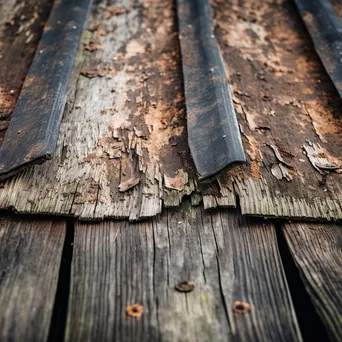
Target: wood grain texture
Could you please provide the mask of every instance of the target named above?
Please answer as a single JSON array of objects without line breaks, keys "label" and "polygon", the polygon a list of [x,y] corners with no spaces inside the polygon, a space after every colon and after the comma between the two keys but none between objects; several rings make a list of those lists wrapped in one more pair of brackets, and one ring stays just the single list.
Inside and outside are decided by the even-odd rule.
[{"label": "wood grain texture", "polygon": [[[71,286],[66,335],[66,341],[90,341],[95,339],[99,341],[173,341],[302,341],[278,252],[274,227],[270,224],[254,223],[244,220],[233,211],[209,213],[198,207],[194,208],[187,202],[179,209],[167,209],[162,215],[151,220],[139,223],[124,221],[93,223],[80,223],[76,224],[72,270]],[[144,312],[141,318],[130,318],[126,313],[126,307],[134,303],[144,305]],[[193,292],[185,294],[175,291],[175,285],[183,281],[194,281],[196,286]],[[251,310],[245,314],[239,314],[232,311],[232,304],[236,301],[250,302]]]},{"label": "wood grain texture", "polygon": [[29,219],[22,217],[14,218],[3,216],[0,221],[0,341],[47,341],[54,303],[65,233],[65,224],[61,222],[55,222],[48,220]]},{"label": "wood grain texture", "polygon": [[253,1],[212,1],[217,26],[215,31],[228,71],[248,165],[235,167],[209,184],[200,184],[188,149],[181,63],[177,35],[174,2],[170,0],[153,0],[149,2],[128,0],[95,2],[88,29],[84,35],[69,87],[68,105],[63,121],[55,158],[41,166],[36,166],[6,181],[0,189],[0,208],[12,208],[23,213],[45,213],[76,216],[82,219],[125,218],[136,220],[157,215],[165,207],[179,206],[185,196],[191,196],[193,205],[203,204],[204,208],[235,207],[238,197],[243,214],[268,217],[284,217],[326,220],[342,219],[342,182],[340,148],[342,136],[339,97],[320,63],[294,5],[290,0]]},{"label": "wood grain texture", "polygon": [[332,341],[341,341],[342,337],[342,284],[341,280],[342,260],[342,227],[338,225],[313,223],[288,223],[284,225],[283,230],[290,249],[306,287],[310,295],[316,309],[327,329]]}]

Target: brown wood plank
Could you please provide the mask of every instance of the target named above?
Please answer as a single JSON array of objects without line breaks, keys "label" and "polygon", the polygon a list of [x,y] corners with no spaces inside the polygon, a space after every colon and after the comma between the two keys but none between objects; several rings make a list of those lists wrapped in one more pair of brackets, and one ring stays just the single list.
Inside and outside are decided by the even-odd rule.
[{"label": "brown wood plank", "polygon": [[342,226],[331,224],[309,223],[288,223],[284,225],[283,230],[290,249],[306,287],[310,295],[316,309],[327,329],[330,336],[333,341],[342,341],[342,283],[341,279],[342,275]]},{"label": "brown wood plank", "polygon": [[[110,341],[231,341],[302,341],[278,251],[274,227],[270,224],[252,223],[243,219],[233,211],[210,213],[186,203],[179,209],[169,209],[155,219],[139,223],[120,221],[93,223],[80,223],[76,225],[72,266],[71,287],[66,334],[66,341],[89,341],[93,340]],[[130,318],[126,313],[126,307],[134,302],[144,306],[144,312],[141,318]],[[195,289],[188,294],[177,292],[174,288],[180,281],[195,281]],[[244,314],[233,312],[232,306],[235,301],[245,301],[251,305],[251,310]]]},{"label": "brown wood plank", "polygon": [[65,222],[47,220],[31,219],[21,217],[2,216],[0,222],[0,341],[46,341],[49,333],[50,321],[54,304],[61,258],[65,235]]}]

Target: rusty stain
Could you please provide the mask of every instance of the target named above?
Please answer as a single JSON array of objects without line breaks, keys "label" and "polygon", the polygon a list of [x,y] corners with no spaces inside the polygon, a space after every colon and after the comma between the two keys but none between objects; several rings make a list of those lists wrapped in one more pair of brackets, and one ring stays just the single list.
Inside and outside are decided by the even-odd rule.
[{"label": "rusty stain", "polygon": [[135,318],[140,318],[142,315],[144,311],[144,307],[142,305],[138,304],[133,304],[126,307],[126,311],[127,315],[128,315]]},{"label": "rusty stain", "polygon": [[105,9],[105,13],[109,16],[118,16],[124,14],[129,11],[124,7],[122,6],[114,6],[110,7],[106,7]]},{"label": "rusty stain", "polygon": [[305,103],[305,108],[307,113],[310,117],[315,131],[319,137],[322,142],[328,142],[328,138],[332,135],[338,135],[342,140],[342,119],[333,117],[332,113],[324,108],[320,102],[313,100]]},{"label": "rusty stain", "polygon": [[259,163],[256,161],[251,161],[250,164],[251,175],[253,180],[260,180],[262,176],[261,173]]}]

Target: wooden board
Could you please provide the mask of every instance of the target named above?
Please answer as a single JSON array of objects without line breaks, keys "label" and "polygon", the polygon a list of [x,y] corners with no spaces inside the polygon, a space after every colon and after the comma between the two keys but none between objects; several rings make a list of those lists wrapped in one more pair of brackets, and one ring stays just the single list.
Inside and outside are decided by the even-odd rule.
[{"label": "wooden board", "polygon": [[54,222],[50,220],[28,219],[23,217],[13,218],[3,215],[0,220],[0,341],[47,341],[54,303],[65,233],[65,224],[61,222]]},{"label": "wooden board", "polygon": [[[198,207],[194,208],[187,201],[179,210],[169,209],[153,220],[137,223],[122,221],[76,224],[66,336],[66,341],[90,341],[94,340],[119,341],[232,341],[302,341],[278,251],[274,227],[270,224],[252,223],[243,219],[233,211],[209,213]],[[144,313],[139,319],[126,315],[126,307],[135,303],[143,305]],[[175,291],[175,285],[183,281],[195,281],[195,289],[188,294]],[[250,303],[250,311],[243,314],[233,312],[232,305],[236,300]]]},{"label": "wooden board", "polygon": [[300,223],[289,223],[285,225],[283,230],[291,252],[300,271],[302,278],[309,293],[316,309],[327,329],[332,341],[341,341],[342,337],[342,284],[341,280],[342,258],[342,227],[337,225],[330,224]]},{"label": "wooden board", "polygon": [[187,143],[185,110],[182,85],[182,74],[173,0],[142,2],[122,0],[95,3],[89,29],[85,32],[69,88],[68,106],[62,124],[56,156],[44,165],[34,167],[5,182],[0,190],[0,208],[12,208],[21,213],[45,213],[76,216],[82,219],[101,219],[105,217],[139,219],[157,215],[165,207],[178,206],[184,196],[191,195],[194,206],[202,201],[205,208],[234,207],[238,198],[243,214],[272,217],[285,217],[326,220],[342,219],[342,174],[332,166],[341,166],[340,145],[342,134],[340,113],[341,101],[318,59],[309,37],[291,0],[253,1],[212,1],[217,25],[215,35],[219,42],[229,73],[245,151],[248,159],[248,165],[234,168],[209,184],[199,184]]}]

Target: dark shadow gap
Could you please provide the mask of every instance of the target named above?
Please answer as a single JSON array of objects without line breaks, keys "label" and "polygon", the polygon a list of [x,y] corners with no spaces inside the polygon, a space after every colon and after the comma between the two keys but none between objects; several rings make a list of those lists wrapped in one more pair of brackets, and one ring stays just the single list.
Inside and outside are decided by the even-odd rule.
[{"label": "dark shadow gap", "polygon": [[315,308],[302,280],[298,269],[292,256],[282,229],[282,224],[279,222],[275,225],[276,229],[276,233],[280,254],[286,277],[293,303],[300,329],[304,342],[308,341],[329,341],[328,333]]},{"label": "dark shadow gap", "polygon": [[68,219],[66,226],[66,235],[64,244],[63,249],[58,281],[56,294],[55,298],[48,339],[48,342],[59,342],[64,340],[64,336],[66,327],[68,304],[70,288],[71,272],[71,266],[73,254],[74,232],[74,225],[75,221],[72,219]]}]

